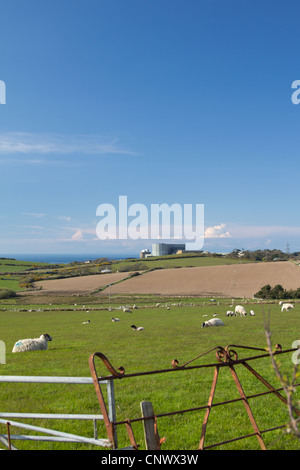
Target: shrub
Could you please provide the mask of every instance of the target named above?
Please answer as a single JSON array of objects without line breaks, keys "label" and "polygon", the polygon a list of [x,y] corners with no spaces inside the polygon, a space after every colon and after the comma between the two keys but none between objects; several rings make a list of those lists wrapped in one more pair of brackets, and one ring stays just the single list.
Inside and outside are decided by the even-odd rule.
[{"label": "shrub", "polygon": [[7,299],[11,298],[16,297],[16,292],[10,289],[4,289],[0,288],[0,299]]},{"label": "shrub", "polygon": [[293,299],[300,298],[300,288],[293,290],[287,290],[285,289],[280,285],[279,284],[272,288],[268,283],[267,285],[263,286],[255,295],[255,297],[265,299]]}]

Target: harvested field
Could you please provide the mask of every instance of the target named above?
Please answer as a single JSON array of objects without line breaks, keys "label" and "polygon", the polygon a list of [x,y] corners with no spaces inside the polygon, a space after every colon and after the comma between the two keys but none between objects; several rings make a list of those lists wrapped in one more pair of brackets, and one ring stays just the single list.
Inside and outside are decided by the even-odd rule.
[{"label": "harvested field", "polygon": [[42,292],[53,293],[63,293],[68,294],[77,293],[83,293],[83,294],[95,291],[95,290],[108,285],[109,284],[117,282],[124,279],[128,277],[129,273],[113,273],[109,274],[101,274],[84,276],[61,279],[35,282],[35,286],[38,288],[42,287]]},{"label": "harvested field", "polygon": [[[116,273],[85,276],[37,282],[35,287],[43,287],[40,293],[49,294],[72,294],[76,293],[87,294],[100,288],[119,281],[124,281],[110,287],[111,294],[152,294],[178,296],[184,295],[220,297],[251,298],[263,285],[270,284],[273,288],[276,284],[280,284],[286,289],[295,289],[300,287],[300,267],[289,261],[283,262],[255,263],[217,266],[210,266],[174,269],[161,269],[126,279],[131,273]],[[107,288],[102,292],[107,294]]]},{"label": "harvested field", "polygon": [[243,297],[250,298],[264,285],[269,284],[273,287],[277,284],[281,284],[286,289],[295,289],[300,287],[300,267],[291,262],[285,262],[254,263],[233,265],[215,266],[174,269],[166,269],[154,271],[127,280],[111,287],[111,294],[117,294],[121,293],[134,294],[186,295],[197,296],[226,297],[232,297],[239,298]]}]

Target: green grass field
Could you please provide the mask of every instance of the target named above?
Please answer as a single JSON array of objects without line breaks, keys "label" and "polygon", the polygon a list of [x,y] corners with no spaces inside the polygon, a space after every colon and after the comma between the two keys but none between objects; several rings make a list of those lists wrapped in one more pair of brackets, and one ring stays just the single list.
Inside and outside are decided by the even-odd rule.
[{"label": "green grass field", "polygon": [[145,269],[162,268],[164,269],[171,268],[192,267],[213,266],[251,262],[251,261],[220,256],[212,257],[214,256],[178,255],[170,255],[165,257],[152,257],[144,259],[114,261],[110,268],[115,271],[129,267],[131,271],[135,265],[143,265]]},{"label": "green grass field", "polygon": [[[78,311],[67,311],[67,305],[23,305],[18,301],[0,301],[0,339],[5,342],[7,350],[5,365],[0,365],[1,375],[27,375],[90,376],[88,361],[90,355],[97,351],[104,353],[115,367],[124,366],[127,374],[145,371],[171,368],[171,361],[176,358],[182,364],[214,347],[235,344],[266,348],[264,323],[261,305],[248,303],[247,309],[254,308],[256,316],[226,318],[225,314],[230,304],[223,298],[219,305],[210,303],[189,306],[189,299],[185,299],[182,306],[175,307],[169,298],[170,309],[152,307],[148,297],[148,303],[142,302],[140,308],[127,315],[120,310],[91,310],[98,306],[94,300],[84,308],[79,298],[76,306],[72,305]],[[117,420],[140,418],[140,401],[147,400],[152,402],[156,414],[205,405],[209,396],[213,375],[213,368],[190,371],[181,371],[115,381]],[[1,411],[58,413],[100,413],[95,392],[93,386],[71,385],[15,384],[1,384]],[[204,414],[204,410],[159,419],[158,428],[161,437],[167,437],[163,449],[191,450],[198,448]],[[213,408],[206,433],[206,445],[253,432],[242,402],[221,407]],[[299,326],[300,304],[291,312],[282,314],[278,304],[265,304],[264,309],[271,312],[272,342],[281,344],[284,349],[290,349],[293,342],[299,339]],[[287,408],[274,396],[268,395],[262,398],[252,399],[250,404],[260,429],[266,429],[287,423]],[[15,354],[10,353],[14,342],[21,338],[36,337],[47,331],[53,338],[48,350]],[[26,420],[26,422],[42,426],[49,426],[62,431],[93,437],[93,423],[83,421],[77,422],[71,421],[47,422]],[[239,397],[229,370],[223,368],[220,373],[215,398],[216,402]],[[299,442],[279,430],[263,435],[268,449],[299,449]],[[264,391],[264,387],[242,366],[235,367],[247,395]],[[80,449],[89,447],[79,444],[64,444],[34,443],[17,441],[16,446],[21,449]],[[279,386],[268,358],[251,362],[252,366],[274,386]],[[257,439],[253,437],[226,445],[223,449],[246,449],[255,450],[259,448]],[[224,320],[225,326],[217,328],[201,328],[201,323],[214,313]],[[293,367],[290,353],[280,356],[281,367],[287,374],[291,374]],[[144,449],[144,441],[142,424],[134,424],[133,429],[140,448]],[[123,425],[118,428],[119,447],[130,444]],[[214,353],[197,360],[194,364],[215,363]],[[100,362],[96,363],[98,374],[106,376],[108,372]],[[146,330],[137,333],[130,328],[131,324],[142,325]],[[102,422],[99,426],[99,437],[107,437]],[[121,321],[112,324],[111,316],[119,317]],[[52,310],[41,312],[27,311],[40,308]],[[240,357],[254,354],[240,350]],[[88,326],[81,323],[88,319],[92,322]],[[18,434],[24,431],[13,429],[12,434]],[[5,433],[5,427],[0,425],[0,433]],[[112,298],[113,305],[118,305],[117,300]],[[99,309],[106,306],[98,304]]]},{"label": "green grass field", "polygon": [[26,290],[18,285],[22,279],[28,275],[33,275],[44,272],[47,268],[53,269],[51,265],[50,267],[45,263],[39,263],[27,261],[23,261],[8,259],[0,259],[0,289],[11,289],[16,292],[20,292]]}]

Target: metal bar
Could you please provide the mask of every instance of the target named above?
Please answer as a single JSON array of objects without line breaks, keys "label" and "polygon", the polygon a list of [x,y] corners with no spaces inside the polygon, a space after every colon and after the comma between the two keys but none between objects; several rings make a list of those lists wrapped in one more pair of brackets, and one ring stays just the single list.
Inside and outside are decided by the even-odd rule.
[{"label": "metal bar", "polygon": [[[246,435],[237,437],[232,439],[209,445],[204,447],[204,449],[208,449],[213,448],[218,446],[223,445],[240,440],[246,439],[247,438],[256,436],[256,433],[251,433]],[[285,428],[286,428],[286,425],[282,425],[275,427],[264,430],[261,430],[260,433],[262,434],[280,429]]]},{"label": "metal bar", "polygon": [[114,439],[115,448],[118,448],[117,427],[113,424],[116,420],[116,414],[115,399],[114,386],[114,382],[110,380],[107,383],[108,404],[108,412],[109,418],[112,424]]},{"label": "metal bar", "polygon": [[95,366],[94,359],[97,354],[96,352],[95,354],[90,356],[89,361],[89,365],[96,393],[105,424],[108,438],[110,441],[112,447],[116,448],[114,429],[114,426],[110,420],[102,392]]},{"label": "metal bar", "polygon": [[[56,436],[61,437],[73,438],[78,442],[89,444],[93,444],[98,446],[107,447],[111,447],[111,441],[103,439],[99,440],[94,439],[67,433],[62,432],[41,427],[35,426],[13,421],[10,421],[11,426],[14,426],[30,430],[39,432]],[[0,419],[0,424],[6,424],[6,420]]]},{"label": "metal bar", "polygon": [[[51,383],[56,384],[54,383],[67,384],[88,384],[93,385],[93,379],[90,377],[60,377],[52,376],[54,377],[48,376],[0,376],[0,382],[15,383]],[[100,378],[102,384],[106,384],[108,383],[105,379],[103,382]]]},{"label": "metal bar", "polygon": [[[49,436],[45,436],[27,435],[11,435],[11,439],[12,441],[17,440],[31,441],[52,442],[56,442],[75,443],[79,443],[77,439],[66,438]],[[7,438],[7,435],[3,435],[4,438]]]},{"label": "metal bar", "polygon": [[10,418],[33,419],[45,419],[72,420],[72,419],[77,420],[103,420],[103,415],[83,414],[61,414],[39,413],[13,413],[9,412],[1,413],[0,411],[0,418]]},{"label": "metal bar", "polygon": [[94,432],[94,438],[96,439],[98,438],[98,434],[97,421],[96,419],[93,420]]},{"label": "metal bar", "polygon": [[266,451],[266,447],[263,440],[261,436],[261,434],[256,422],[249,404],[243,389],[233,365],[230,365],[229,367],[233,378],[240,394],[241,398],[243,398],[243,403],[246,410],[251,423],[256,435],[262,449]]},{"label": "metal bar", "polygon": [[[275,390],[273,386],[266,381],[261,375],[250,366],[246,363],[242,364],[259,380],[277,396],[286,406],[287,404],[287,400],[279,393]],[[296,416],[300,416],[300,411],[293,407],[293,411],[298,415]]]},{"label": "metal bar", "polygon": [[8,448],[10,450],[12,450],[11,444],[10,429],[10,423],[8,422],[6,423],[7,427],[7,432]]},{"label": "metal bar", "polygon": [[203,423],[202,428],[201,436],[199,444],[199,450],[203,450],[205,437],[206,429],[210,413],[212,406],[214,396],[219,372],[219,366],[215,367],[214,375],[211,390],[205,415]]},{"label": "metal bar", "polygon": [[135,438],[131,424],[131,421],[128,419],[127,418],[125,425],[128,435],[130,442],[131,445],[134,450],[138,450],[138,446],[136,442]]},{"label": "metal bar", "polygon": [[[246,358],[234,360],[235,361],[228,362],[204,364],[200,365],[184,367],[174,367],[167,369],[163,369],[157,370],[147,371],[136,373],[127,374],[124,372],[124,368],[119,368],[122,369],[122,373],[115,374],[107,376],[102,376],[98,378],[99,381],[103,381],[121,379],[145,376],[163,373],[177,372],[181,371],[194,370],[205,368],[209,368],[218,366],[223,367],[229,367],[231,363],[238,364],[242,364],[247,361],[255,360],[263,358],[270,358],[269,352],[265,354],[263,354]],[[274,354],[275,356],[291,352],[294,352],[298,350],[294,348],[289,350],[279,351],[275,351]],[[94,354],[100,354],[99,352]]]}]

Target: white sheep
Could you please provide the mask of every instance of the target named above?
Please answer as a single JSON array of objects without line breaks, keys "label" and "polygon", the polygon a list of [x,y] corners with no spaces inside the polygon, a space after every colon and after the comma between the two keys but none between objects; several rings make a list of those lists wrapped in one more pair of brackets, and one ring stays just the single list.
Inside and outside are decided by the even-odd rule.
[{"label": "white sheep", "polygon": [[216,326],[225,326],[222,320],[218,318],[214,318],[204,322],[203,322],[201,326],[203,327]]},{"label": "white sheep", "polygon": [[252,310],[250,310],[249,315],[251,316],[255,316],[255,312]]},{"label": "white sheep", "polygon": [[294,305],[293,305],[289,303],[283,303],[281,307],[281,312],[285,311],[289,311],[289,310],[294,308]]},{"label": "white sheep", "polygon": [[42,334],[39,338],[18,340],[15,344],[12,351],[14,353],[30,351],[39,350],[47,350],[49,341],[52,341],[52,337],[46,333],[47,334]]},{"label": "white sheep", "polygon": [[123,310],[124,313],[131,313],[131,310],[128,308],[124,307]]},{"label": "white sheep", "polygon": [[131,325],[131,328],[136,331],[140,331],[144,330],[144,327],[136,327],[135,325]]},{"label": "white sheep", "polygon": [[83,324],[89,324],[90,322],[90,320],[88,320],[82,323]]},{"label": "white sheep", "polygon": [[235,308],[235,313],[240,315],[241,316],[246,316],[247,314],[245,307],[241,306],[242,305],[237,305]]},{"label": "white sheep", "polygon": [[111,318],[112,322],[117,322],[121,320],[119,318],[115,318],[113,317]]}]

